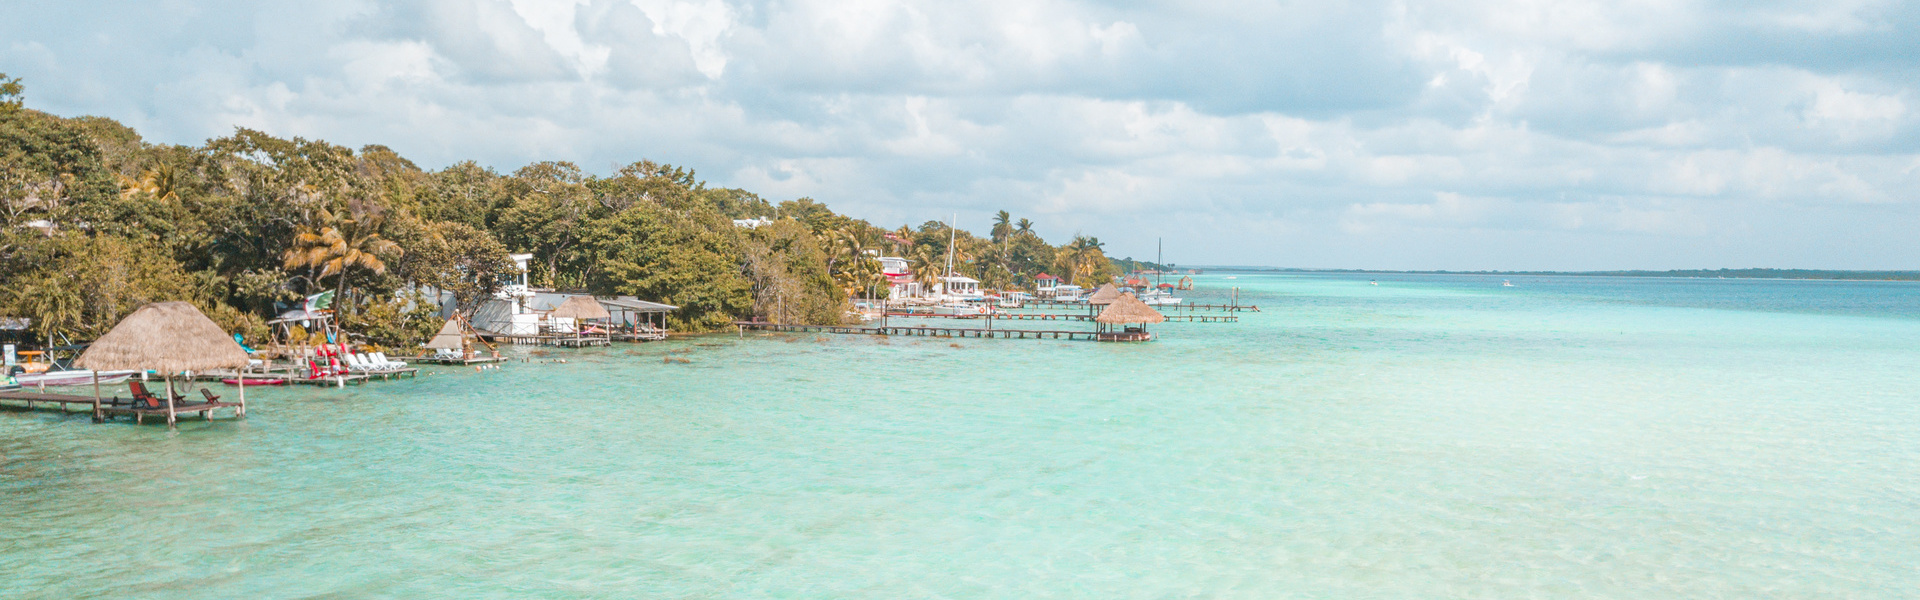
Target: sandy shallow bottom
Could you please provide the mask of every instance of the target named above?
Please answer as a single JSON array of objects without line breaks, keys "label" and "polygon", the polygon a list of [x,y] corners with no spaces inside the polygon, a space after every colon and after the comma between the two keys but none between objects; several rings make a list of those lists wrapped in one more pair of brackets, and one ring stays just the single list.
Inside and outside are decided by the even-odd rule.
[{"label": "sandy shallow bottom", "polygon": [[0,412],[0,598],[419,597],[1147,598],[1892,597],[1920,587],[1920,488],[1920,311],[1912,285],[1607,279],[1499,279],[1425,276],[1382,277],[1206,274],[1192,301],[1220,301],[1232,286],[1265,309],[1236,324],[1164,324],[1154,344],[760,335],[714,336],[592,350],[557,350],[493,372],[437,367],[419,379],[345,389],[254,389],[246,421],[185,422],[177,433],[43,412]]}]

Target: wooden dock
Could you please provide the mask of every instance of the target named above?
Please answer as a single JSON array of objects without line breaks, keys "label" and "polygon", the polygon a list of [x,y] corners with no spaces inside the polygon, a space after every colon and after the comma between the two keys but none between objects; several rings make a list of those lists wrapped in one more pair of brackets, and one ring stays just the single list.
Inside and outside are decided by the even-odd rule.
[{"label": "wooden dock", "polygon": [[501,362],[507,362],[507,358],[492,356],[480,356],[472,358],[442,357],[429,355],[416,357],[396,357],[396,359],[410,363],[463,366]]},{"label": "wooden dock", "polygon": [[480,330],[476,330],[477,335],[486,341],[497,342],[503,341],[516,345],[528,345],[554,347],[570,347],[611,346],[612,336],[605,334],[579,335],[568,333],[508,334]]},{"label": "wooden dock", "polygon": [[[1173,304],[1149,305],[1154,309],[1163,313],[1179,311],[1196,312],[1201,311],[1224,312],[1260,312],[1260,307],[1253,305],[1223,304],[1206,304],[1180,303]],[[1085,301],[1073,302],[1040,299],[1022,302],[1023,306],[1055,307],[1060,306],[1085,308],[1089,306]]]},{"label": "wooden dock", "polygon": [[[1073,313],[1008,313],[996,314],[990,317],[982,315],[953,315],[918,313],[889,312],[884,316],[903,318],[947,318],[989,320],[1050,320],[1073,321],[1091,321],[1095,319],[1093,315]],[[1238,322],[1238,316],[1230,315],[1162,315],[1169,321],[1216,323]]]},{"label": "wooden dock", "polygon": [[1091,331],[1066,331],[912,326],[882,326],[876,327],[850,326],[793,325],[743,321],[735,321],[735,325],[743,332],[749,330],[796,333],[820,333],[866,335],[940,337],[963,338],[1037,339],[1098,340],[1100,335]]},{"label": "wooden dock", "polygon": [[[136,408],[130,398],[99,398],[99,418],[106,418],[123,415],[135,417],[136,423],[143,424],[146,417],[166,417],[170,425],[181,415],[199,414],[207,420],[212,420],[214,411],[221,408],[233,408],[237,417],[244,416],[244,404],[234,402],[179,401],[171,408]],[[95,405],[95,397],[11,390],[0,392],[0,401],[22,402],[28,410],[44,407],[53,407],[62,412],[70,412],[69,408],[75,405],[91,410]]]},{"label": "wooden dock", "polygon": [[[251,385],[284,385],[288,384],[343,387],[348,384],[362,384],[375,379],[383,381],[400,378],[418,377],[419,369],[410,367],[391,371],[358,372],[314,378],[309,376],[303,368],[287,368],[244,371],[244,378],[248,380],[274,380],[274,383],[248,384]],[[195,380],[216,382],[226,379],[242,378],[242,374],[229,370],[215,370],[192,374]]]}]

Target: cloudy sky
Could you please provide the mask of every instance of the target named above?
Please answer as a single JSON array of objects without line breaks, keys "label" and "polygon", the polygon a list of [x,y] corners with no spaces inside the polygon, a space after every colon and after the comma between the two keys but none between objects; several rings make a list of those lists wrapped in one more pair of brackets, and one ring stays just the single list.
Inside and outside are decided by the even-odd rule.
[{"label": "cloudy sky", "polygon": [[984,230],[994,209],[1029,217],[1054,242],[1078,231],[1100,237],[1113,254],[1152,257],[1155,237],[1165,237],[1170,263],[1413,269],[1558,269],[1776,267],[1920,269],[1920,4],[1873,0],[1272,2],[793,0],[423,0],[408,3],[175,0],[140,2],[11,2],[0,8],[0,71],[25,79],[28,105],[62,115],[106,115],[138,128],[150,141],[195,144],[242,127],[351,145],[385,144],[431,169],[469,158],[506,172],[536,160],[571,160],[598,174],[642,157],[692,167],[714,185],[746,188],[776,201],[806,196],[886,226],[959,215],[961,227]]}]

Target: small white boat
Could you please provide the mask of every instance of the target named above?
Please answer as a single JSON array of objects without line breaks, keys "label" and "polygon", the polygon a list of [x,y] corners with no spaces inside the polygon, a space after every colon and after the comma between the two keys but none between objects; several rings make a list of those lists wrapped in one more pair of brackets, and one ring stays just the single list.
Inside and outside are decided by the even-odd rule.
[{"label": "small white boat", "polygon": [[[94,381],[94,372],[86,369],[52,371],[41,373],[22,373],[15,377],[20,387],[63,386],[72,386],[91,385]],[[99,374],[99,383],[106,384],[120,383],[139,372],[128,370],[126,371],[104,371]]]},{"label": "small white boat", "polygon": [[994,313],[991,305],[983,302],[977,303],[958,301],[949,301],[931,306],[929,312],[938,315],[963,316],[984,316]]},{"label": "small white boat", "polygon": [[1182,302],[1181,298],[1175,297],[1164,291],[1155,289],[1151,289],[1141,293],[1138,297],[1144,304],[1151,305],[1176,305]]},{"label": "small white boat", "polygon": [[1511,280],[1503,280],[1502,287],[1516,287],[1509,281]]}]

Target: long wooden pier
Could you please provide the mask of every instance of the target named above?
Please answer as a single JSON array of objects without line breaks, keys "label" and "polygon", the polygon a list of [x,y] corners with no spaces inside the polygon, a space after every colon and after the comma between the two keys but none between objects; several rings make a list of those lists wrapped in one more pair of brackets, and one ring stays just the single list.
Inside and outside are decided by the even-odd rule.
[{"label": "long wooden pier", "polygon": [[945,327],[907,326],[881,326],[875,327],[847,326],[795,325],[744,321],[735,321],[735,325],[743,331],[750,330],[798,333],[820,333],[870,335],[972,338],[1098,340],[1100,335],[1091,331],[1055,331]]},{"label": "long wooden pier", "polygon": [[[1252,312],[1260,312],[1260,308],[1255,305],[1221,304],[1178,303],[1170,304],[1150,305],[1154,309],[1163,313],[1177,311]],[[1043,299],[1023,301],[1023,306],[1034,306],[1051,307],[1060,306],[1085,308],[1089,305],[1085,301],[1073,302]]]},{"label": "long wooden pier", "polygon": [[[988,320],[1051,320],[1074,321],[1091,321],[1095,319],[1093,315],[1073,313],[1001,313],[989,317],[982,315],[956,315],[902,312],[889,312],[884,316],[903,318],[946,318]],[[1167,321],[1218,323],[1238,322],[1238,317],[1233,315],[1163,315]]]},{"label": "long wooden pier", "polygon": [[[287,384],[343,387],[348,384],[362,384],[374,379],[387,380],[398,378],[418,377],[419,368],[408,368],[384,371],[359,372],[321,377],[310,377],[299,369],[248,370],[243,374],[246,380],[273,380],[275,383],[261,383],[248,385],[283,385]],[[193,379],[201,381],[218,381],[243,377],[232,370],[213,370],[193,374]]]},{"label": "long wooden pier", "polygon": [[[171,409],[166,407],[152,408],[136,407],[131,399],[103,397],[99,399],[99,407],[102,418],[123,415],[135,417],[137,423],[143,423],[146,416],[167,417],[170,426],[181,415],[201,414],[206,420],[212,420],[214,410],[222,408],[234,408],[236,417],[244,415],[244,405],[236,402],[226,402],[176,401]],[[95,406],[95,397],[45,393],[20,390],[0,391],[0,401],[24,402],[27,409],[34,409],[43,406],[55,407],[62,412],[70,412],[68,408],[76,404],[89,409]]]}]

